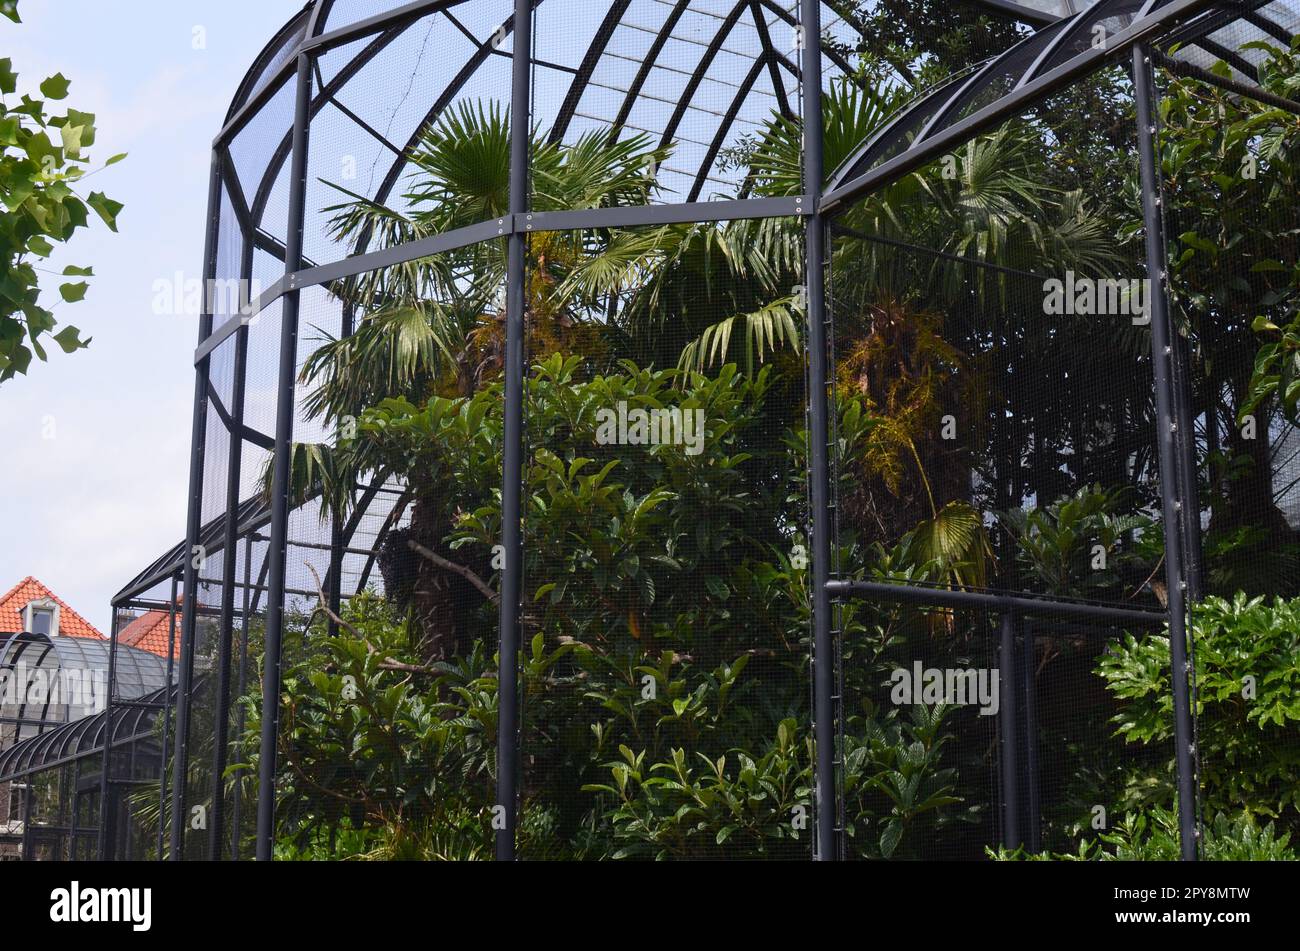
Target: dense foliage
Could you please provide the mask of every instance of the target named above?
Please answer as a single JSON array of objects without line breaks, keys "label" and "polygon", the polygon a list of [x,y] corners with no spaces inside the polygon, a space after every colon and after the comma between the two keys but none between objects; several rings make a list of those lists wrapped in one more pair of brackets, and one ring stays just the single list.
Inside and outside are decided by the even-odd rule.
[{"label": "dense foliage", "polygon": [[[806,854],[811,810],[807,721],[806,566],[799,530],[801,434],[789,422],[771,439],[771,371],[747,379],[728,366],[715,376],[624,367],[622,372],[579,379],[580,360],[556,356],[536,368],[529,391],[529,425],[550,435],[529,473],[527,576],[534,581],[523,620],[529,645],[523,665],[525,771],[523,849],[533,856],[753,857]],[[335,637],[321,623],[305,628],[300,657],[286,678],[284,810],[296,848],[321,849],[323,830],[350,828],[338,845],[374,855],[476,855],[487,847],[491,829],[496,711],[493,640],[497,613],[491,589],[464,582],[455,614],[433,634],[400,618],[392,601],[357,598]],[[362,416],[359,436],[393,464],[428,473],[451,530],[443,551],[462,566],[489,566],[499,518],[501,387],[494,383],[470,398],[433,397],[421,407],[394,398]],[[880,819],[870,851],[891,855],[953,802],[954,773],[942,765],[945,711],[921,709],[906,717],[894,709],[856,720],[845,772],[859,825]],[[703,410],[708,439],[697,456],[680,446],[599,446],[596,412],[611,401],[646,407],[669,402]],[[434,643],[450,628],[456,644]]]},{"label": "dense foliage", "polygon": [[[531,235],[528,262],[522,763],[520,850],[531,858],[739,858],[807,856],[812,818],[809,616],[801,222],[777,220]],[[844,210],[832,243],[837,574],[850,579],[1001,588],[1154,607],[1165,601],[1149,328],[1125,315],[1061,316],[1044,307],[1045,275],[1137,279],[1142,255],[1131,91],[1121,71],[1110,70]],[[325,607],[300,621],[288,646],[281,741],[280,854],[295,858],[474,858],[490,853],[495,821],[502,430],[502,244],[489,243],[342,282],[329,290],[359,316],[354,335],[322,341],[301,371],[308,414],[339,439],[294,447],[294,497],[345,523],[359,516],[367,483],[399,486],[376,562],[382,581],[331,618]],[[1199,750],[1209,857],[1290,857],[1296,831],[1297,609],[1292,527],[1281,507],[1294,496],[1276,449],[1291,437],[1285,361],[1295,262],[1291,119],[1181,79],[1163,97],[1165,174],[1180,224],[1171,272],[1203,427],[1196,451],[1206,501],[1209,598],[1194,614]],[[946,697],[899,701],[891,688],[914,669],[998,674],[998,617],[862,602],[836,607],[842,820],[848,854],[868,858],[980,857],[1000,837],[997,710]],[[1166,858],[1175,851],[1168,639],[1157,632],[1074,624],[1043,612],[1021,659],[1033,670],[1045,854],[1085,858]],[[403,212],[353,198],[333,209],[338,240],[397,244],[499,213],[508,187],[508,123],[492,106],[460,106],[423,132]],[[842,159],[908,99],[912,82],[1015,37],[957,31],[941,11],[930,26],[892,2],[862,16],[898,11],[910,28],[874,30],[879,48],[857,50],[866,84],[843,83],[827,97],[828,161]],[[593,132],[565,145],[536,130],[537,208],[635,205],[657,197],[650,170],[672,151]],[[798,123],[781,116],[723,160],[748,169],[742,194],[800,194]],[[1263,210],[1270,258],[1225,270]],[[1290,92],[1292,55],[1278,50],[1264,82]],[[1247,185],[1222,179],[1222,164],[1261,158]],[[256,751],[258,704],[245,700],[245,753]],[[1246,410],[1265,420],[1258,442],[1236,427]]]},{"label": "dense foliage", "polygon": [[[1300,553],[1295,532],[1283,511],[1292,482],[1285,439],[1296,422],[1296,331],[1300,329],[1300,213],[1294,200],[1300,183],[1300,116],[1283,108],[1231,94],[1192,80],[1171,81],[1163,101],[1163,172],[1168,195],[1173,300],[1191,361],[1195,411],[1204,418],[1203,501],[1209,515],[1206,541],[1209,588],[1215,594],[1300,594]],[[1300,92],[1300,45],[1288,51],[1268,44],[1259,82],[1269,93],[1293,101]]]},{"label": "dense foliage", "polygon": [[[1195,607],[1193,621],[1202,801],[1208,814],[1241,811],[1252,817],[1279,820],[1283,829],[1300,835],[1300,767],[1294,746],[1300,723],[1300,602],[1237,596],[1232,602],[1214,597]],[[1172,714],[1167,638],[1136,639],[1128,635],[1102,660],[1098,671],[1109,691],[1124,702],[1114,721],[1118,734],[1126,740],[1170,749],[1172,745]]]},{"label": "dense foliage", "polygon": [[[1198,762],[1202,811],[1206,821],[1203,857],[1214,860],[1297,859],[1293,843],[1300,834],[1300,778],[1295,739],[1300,725],[1300,601],[1249,599],[1239,594],[1233,601],[1212,597],[1194,610],[1194,632]],[[1043,857],[1137,860],[1175,860],[1179,857],[1177,816],[1174,808],[1173,723],[1167,636],[1139,639],[1129,634],[1114,644],[1096,669],[1110,694],[1120,702],[1112,721],[1117,737],[1160,752],[1158,760],[1135,769],[1133,764],[1106,778],[1105,801],[1119,803],[1122,810],[1114,822],[1079,838],[1076,853]],[[1000,851],[999,858],[1024,857]]]}]

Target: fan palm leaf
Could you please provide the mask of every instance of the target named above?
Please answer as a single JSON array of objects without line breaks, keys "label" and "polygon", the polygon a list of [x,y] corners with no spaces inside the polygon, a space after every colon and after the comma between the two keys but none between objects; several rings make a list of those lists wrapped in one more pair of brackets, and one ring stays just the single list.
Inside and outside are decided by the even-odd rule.
[{"label": "fan palm leaf", "polygon": [[[706,328],[703,333],[683,350],[678,367],[702,373],[712,366],[738,361],[748,375],[752,375],[767,353],[784,347],[797,348],[800,338],[796,298],[786,297],[769,303],[756,311],[732,316]],[[738,344],[740,361],[732,359],[732,335],[738,325],[744,332]]]}]

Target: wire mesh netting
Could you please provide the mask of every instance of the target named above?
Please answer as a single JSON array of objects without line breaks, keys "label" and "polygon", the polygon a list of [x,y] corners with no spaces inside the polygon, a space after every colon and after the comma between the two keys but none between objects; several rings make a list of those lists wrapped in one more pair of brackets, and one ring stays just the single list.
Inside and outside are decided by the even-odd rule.
[{"label": "wire mesh netting", "polygon": [[[459,4],[375,33],[315,57],[303,254],[307,263],[324,264],[345,256],[413,240],[505,214],[508,193],[508,152],[491,154],[492,145],[503,145],[508,139],[508,95],[512,49],[512,5],[506,0]],[[453,210],[427,189],[438,176],[450,176],[457,185],[471,179],[479,187],[474,199]],[[391,212],[381,217],[356,214],[358,201],[368,201]],[[287,142],[292,123],[282,128]]]},{"label": "wire mesh netting", "polygon": [[982,857],[983,847],[998,842],[1003,817],[999,809],[998,726],[1005,713],[998,703],[1007,686],[1000,680],[998,621],[983,611],[929,611],[870,605],[844,609],[842,625],[847,635],[842,653],[844,702],[839,775],[844,857],[856,859],[966,859]]},{"label": "wire mesh netting", "polygon": [[[529,236],[529,325],[524,528],[523,687],[520,852],[527,858],[807,858],[811,848],[810,718],[808,690],[803,369],[798,358],[803,246],[799,219],[780,219],[609,231],[559,232]],[[774,335],[731,347],[717,335],[748,316],[771,320]],[[608,262],[625,254],[629,265],[608,277]]]},{"label": "wire mesh netting", "polygon": [[[792,121],[799,113],[799,28],[797,4],[667,3],[651,0],[614,3],[599,21],[579,0],[564,0],[538,8],[534,56],[538,62],[532,86],[532,116],[551,142],[584,143],[589,148],[609,137],[646,154],[645,177],[657,183],[655,201],[683,202],[735,196],[742,188],[746,166],[737,153],[759,138],[775,114]],[[544,154],[542,165],[533,167],[534,207],[584,207],[587,196],[553,194],[553,176],[546,174]],[[571,30],[561,24],[598,23],[595,29]]]},{"label": "wire mesh netting", "polygon": [[[1300,631],[1294,600],[1300,592],[1300,436],[1297,432],[1294,335],[1300,288],[1296,246],[1300,236],[1295,149],[1300,137],[1300,112],[1295,55],[1288,34],[1300,23],[1300,8],[1273,2],[1258,11],[1286,28],[1261,38],[1257,20],[1222,18],[1206,29],[1177,33],[1153,55],[1162,106],[1160,131],[1171,303],[1188,396],[1185,417],[1195,484],[1186,491],[1201,532],[1192,584],[1200,598],[1191,608],[1196,698],[1200,807],[1209,847],[1242,834],[1243,813],[1278,835],[1299,833],[1294,797],[1300,740],[1284,710],[1295,694]],[[1216,54],[1193,61],[1210,72],[1188,70],[1176,51],[1196,43]]]},{"label": "wire mesh netting", "polygon": [[[535,859],[748,858],[978,859],[1032,853],[1175,858],[1177,777],[1167,607],[1188,585],[1194,632],[1199,783],[1207,854],[1296,828],[1294,715],[1300,569],[1296,358],[1295,3],[1203,4],[1154,45],[1167,267],[1148,274],[1132,27],[1180,3],[1000,4],[875,0],[820,3],[824,167],[829,191],[823,315],[804,262],[818,183],[805,182],[805,5],[788,0],[545,0],[532,5],[527,168],[511,168],[516,3],[325,0],[305,8],[268,46],[239,92],[218,146],[209,338],[200,349],[194,536],[146,570],[116,631],[121,660],[150,612],[178,613],[170,584],[194,565],[185,611],[185,730],[145,720],[121,677],[109,723],[137,724],[136,740],[95,760],[29,779],[35,854],[89,856],[106,828],[118,858],[159,855],[176,790],[180,858],[221,858],[481,858],[504,851]],[[811,462],[832,457],[832,613],[816,608]],[[284,551],[282,678],[275,698],[261,696],[268,630],[276,627],[276,546]],[[512,563],[505,522],[514,434],[521,448],[522,563]],[[259,788],[262,716],[279,709],[276,788]],[[834,731],[816,722],[812,672],[834,665]],[[1168,284],[1175,334],[1169,355],[1153,351],[1153,303]],[[829,392],[809,393],[809,337],[829,335]],[[817,792],[817,734],[835,733],[835,789]],[[499,682],[517,661],[521,719],[503,723]],[[1175,420],[1159,418],[1160,361],[1175,373]],[[830,402],[830,445],[812,446],[808,414]],[[275,448],[288,428],[283,479],[288,508],[276,509]],[[294,180],[295,106],[305,114],[301,181]],[[1184,454],[1176,473],[1162,472],[1162,433]],[[819,619],[830,623],[834,656],[814,657]],[[258,836],[258,800],[274,796],[274,827]],[[499,604],[506,574],[521,583],[520,605]],[[816,822],[831,817],[833,849],[815,849]],[[521,656],[497,656],[517,618]],[[1163,503],[1182,502],[1181,524],[1164,525]],[[292,341],[292,377],[281,374],[281,341]],[[1023,95],[995,121],[971,122]],[[1175,532],[1188,559],[1167,555]]]},{"label": "wire mesh netting", "polygon": [[1106,835],[1127,835],[1141,816],[1150,816],[1152,809],[1170,809],[1175,798],[1176,778],[1168,715],[1161,715],[1162,735],[1150,739],[1123,730],[1135,705],[1125,690],[1130,653],[1158,648],[1164,635],[1159,622],[1147,625],[1095,622],[1048,611],[1019,624],[1013,665],[1016,688],[1016,783],[1001,789],[1004,805],[1010,788],[1016,798],[1019,826],[1014,832],[1028,850],[1077,855]]}]

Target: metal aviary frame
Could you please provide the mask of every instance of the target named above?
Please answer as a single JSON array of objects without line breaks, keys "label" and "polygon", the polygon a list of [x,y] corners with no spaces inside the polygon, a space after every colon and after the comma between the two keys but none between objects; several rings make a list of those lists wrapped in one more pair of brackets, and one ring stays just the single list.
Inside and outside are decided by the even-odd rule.
[{"label": "metal aviary frame", "polygon": [[[511,61],[510,193],[508,214],[408,244],[360,253],[331,264],[304,261],[304,227],[315,57],[457,3],[423,0],[329,31],[330,0],[320,0],[303,24],[289,56],[237,105],[214,145],[220,151],[286,83],[294,83],[294,118],[288,153],[290,191],[283,277],[217,328],[211,303],[205,307],[194,357],[196,372],[186,543],[181,564],[158,565],[159,578],[183,574],[173,776],[183,777],[190,761],[196,632],[204,523],[202,494],[209,406],[207,370],[219,348],[234,337],[238,355],[251,320],[273,303],[282,303],[278,365],[266,576],[255,589],[267,593],[257,811],[256,857],[271,860],[276,816],[277,743],[290,504],[289,492],[299,314],[302,291],[375,270],[487,241],[506,240],[505,439],[502,473],[502,568],[498,625],[500,664],[496,805],[504,818],[494,837],[497,860],[515,859],[520,788],[519,677],[523,542],[525,243],[530,232],[788,217],[803,219],[805,246],[810,512],[811,621],[815,804],[813,857],[822,861],[838,859],[843,831],[837,820],[836,646],[833,613],[838,603],[851,598],[985,608],[1000,616],[1004,665],[1014,672],[1019,623],[1044,611],[1085,620],[1170,626],[1176,716],[1179,811],[1183,858],[1197,857],[1197,831],[1186,625],[1190,552],[1199,529],[1187,515],[1186,491],[1195,482],[1178,420],[1186,411],[1169,323],[1167,286],[1159,279],[1152,322],[1163,516],[1168,532],[1168,611],[1123,610],[1112,606],[987,592],[897,587],[837,578],[833,561],[831,373],[826,280],[831,218],[850,203],[910,173],[955,146],[1102,66],[1131,54],[1136,82],[1148,271],[1155,278],[1166,271],[1147,41],[1219,5],[1203,0],[1152,3],[1105,48],[1082,52],[1043,74],[1027,75],[1010,94],[950,124],[928,122],[925,135],[877,167],[843,170],[828,183],[822,131],[823,5],[819,0],[798,0],[796,20],[801,31],[798,66],[804,122],[802,195],[549,212],[529,210],[529,145],[535,13],[544,0],[516,0],[509,31],[515,39]],[[232,644],[238,542],[245,527],[229,516],[220,526],[225,590],[218,610],[217,728],[224,731],[236,667]],[[216,276],[223,179],[221,160],[213,160],[204,271],[207,281]],[[171,798],[169,858],[179,860],[189,810],[184,781],[163,781]],[[1032,840],[1018,821],[1026,806],[1008,792],[1004,805],[1008,846]],[[224,858],[230,827],[221,807],[216,807],[208,831],[210,858]],[[236,453],[225,471],[228,514],[239,508],[240,462]],[[228,415],[243,427],[245,394],[240,383]],[[219,777],[226,764],[222,735],[211,767]],[[944,85],[940,94],[961,96],[966,83]],[[1106,0],[1078,16],[1109,6]],[[1084,18],[1065,29],[1086,27]]]}]

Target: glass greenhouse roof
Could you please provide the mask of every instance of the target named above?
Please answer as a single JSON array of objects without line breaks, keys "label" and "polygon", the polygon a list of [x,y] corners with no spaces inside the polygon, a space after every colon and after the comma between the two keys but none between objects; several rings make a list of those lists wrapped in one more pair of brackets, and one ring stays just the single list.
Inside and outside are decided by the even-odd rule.
[{"label": "glass greenhouse roof", "polygon": [[[0,784],[62,765],[68,762],[102,753],[106,740],[108,713],[102,710],[99,714],[83,717],[30,737],[0,752]],[[164,690],[160,689],[139,698],[139,703],[114,711],[111,743],[115,747],[128,745],[155,737],[155,724],[164,703]]]},{"label": "glass greenhouse roof", "polygon": [[[91,716],[104,710],[107,701],[110,641],[19,633],[0,641],[0,745],[9,746],[61,724]],[[167,681],[167,664],[164,658],[119,644],[114,661],[114,698],[122,700],[136,700],[163,687]]]}]

